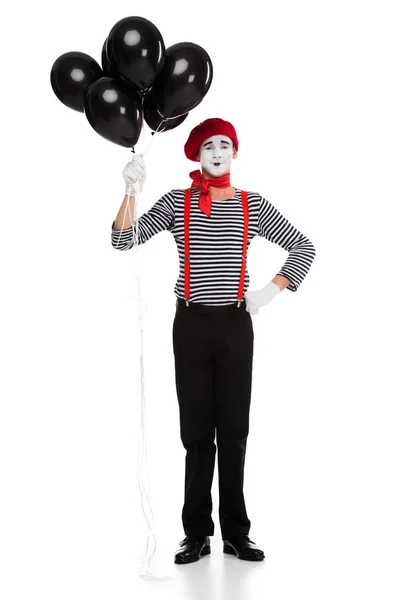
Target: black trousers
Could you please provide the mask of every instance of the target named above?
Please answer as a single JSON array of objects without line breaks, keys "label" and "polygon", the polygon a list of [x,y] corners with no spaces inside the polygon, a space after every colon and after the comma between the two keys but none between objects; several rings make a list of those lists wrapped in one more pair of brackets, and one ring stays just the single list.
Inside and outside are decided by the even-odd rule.
[{"label": "black trousers", "polygon": [[248,534],[251,524],[247,515],[243,490],[246,445],[249,429],[249,414],[251,394],[254,334],[251,315],[246,311],[244,301],[238,309],[237,303],[219,308],[190,303],[188,308],[183,300],[178,300],[173,327],[173,346],[174,350],[176,386],[179,405],[181,440],[186,450],[184,500],[182,515],[183,527],[186,535],[214,535],[211,490],[215,464],[216,451],[215,436],[218,450],[219,502],[219,518],[222,538],[227,538],[240,534]]}]

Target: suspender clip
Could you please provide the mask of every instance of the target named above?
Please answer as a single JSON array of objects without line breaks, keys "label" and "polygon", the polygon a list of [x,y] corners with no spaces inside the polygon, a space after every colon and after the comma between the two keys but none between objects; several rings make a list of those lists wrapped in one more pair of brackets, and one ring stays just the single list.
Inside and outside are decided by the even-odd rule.
[{"label": "suspender clip", "polygon": [[186,299],[185,301],[187,308],[189,305],[189,300]]}]

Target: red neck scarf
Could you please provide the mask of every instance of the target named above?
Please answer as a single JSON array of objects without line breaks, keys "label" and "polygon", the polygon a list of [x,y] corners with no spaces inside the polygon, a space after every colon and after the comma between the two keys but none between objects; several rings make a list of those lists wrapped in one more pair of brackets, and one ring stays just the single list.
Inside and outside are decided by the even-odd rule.
[{"label": "red neck scarf", "polygon": [[199,209],[209,217],[211,217],[211,209],[212,201],[209,186],[217,188],[228,188],[231,186],[230,179],[230,172],[227,173],[217,178],[212,178],[206,179],[202,174],[200,170],[196,170],[191,172],[189,175],[193,181],[191,187],[201,186],[200,190]]}]

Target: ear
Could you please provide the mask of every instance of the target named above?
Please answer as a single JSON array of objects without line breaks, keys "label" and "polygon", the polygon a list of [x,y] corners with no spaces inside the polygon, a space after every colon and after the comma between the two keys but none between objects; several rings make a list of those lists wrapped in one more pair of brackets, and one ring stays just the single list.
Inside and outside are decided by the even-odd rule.
[{"label": "ear", "polygon": [[238,154],[238,152],[235,148],[233,154],[233,159],[236,159]]}]

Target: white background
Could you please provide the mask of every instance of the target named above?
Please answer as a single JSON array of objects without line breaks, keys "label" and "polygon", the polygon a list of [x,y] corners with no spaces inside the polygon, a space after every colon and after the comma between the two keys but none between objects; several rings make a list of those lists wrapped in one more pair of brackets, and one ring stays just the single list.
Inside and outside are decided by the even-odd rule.
[{"label": "white background", "polygon": [[[2,600],[171,599],[289,600],[400,599],[399,391],[398,244],[400,129],[399,26],[395,2],[319,1],[171,2],[86,2],[71,0],[67,3],[15,3],[2,10],[2,236],[2,316],[0,560]],[[215,532],[211,556],[193,565],[175,566],[172,557],[184,535],[180,519],[183,499],[184,449],[180,442],[172,347],[172,326],[178,259],[173,237],[164,231],[139,249],[139,255],[114,251],[110,240],[111,224],[123,199],[122,169],[132,154],[95,134],[84,115],[66,108],[51,91],[50,69],[57,56],[72,49],[87,52],[99,61],[102,44],[114,22],[129,15],[145,16],[160,28],[167,46],[180,41],[197,42],[209,52],[214,66],[214,81],[206,98],[177,130],[157,136],[146,159],[148,177],[139,210],[145,213],[165,191],[190,184],[183,145],[191,128],[207,117],[219,116],[236,124],[241,148],[231,174],[234,186],[263,193],[315,245],[318,256],[298,292],[285,291],[253,318],[255,333],[254,379],[245,481],[251,538],[265,550],[266,561],[255,565],[222,554],[218,516],[217,474],[213,487]],[[148,459],[158,548],[153,571],[173,575],[172,581],[144,581],[137,577],[148,539],[136,479],[140,410],[139,369],[140,331],[134,274],[139,267],[146,312],[143,320]],[[283,265],[287,253],[262,238],[256,238],[250,247],[249,266],[252,290],[265,285]]]}]

